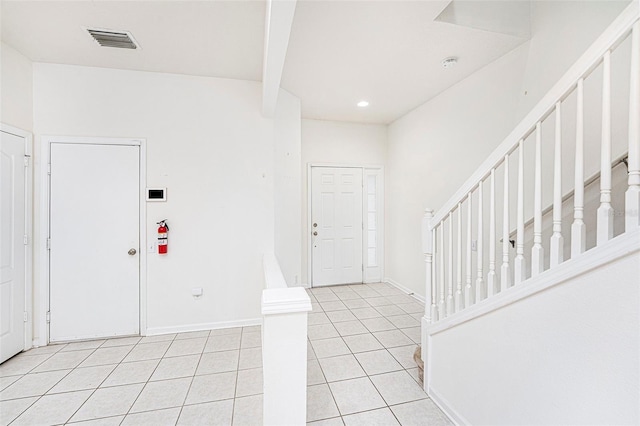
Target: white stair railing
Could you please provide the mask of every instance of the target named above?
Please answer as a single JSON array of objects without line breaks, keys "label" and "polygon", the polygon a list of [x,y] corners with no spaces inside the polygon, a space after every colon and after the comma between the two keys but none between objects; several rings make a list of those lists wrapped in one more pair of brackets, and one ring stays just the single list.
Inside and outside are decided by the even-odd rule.
[{"label": "white stair railing", "polygon": [[[528,278],[544,273],[542,159],[543,139],[542,125],[552,117],[554,125],[553,148],[553,191],[552,232],[549,242],[549,271],[564,262],[564,238],[570,238],[571,258],[579,257],[586,249],[587,230],[584,221],[585,196],[584,157],[584,83],[595,69],[602,66],[602,128],[600,151],[600,203],[597,211],[596,246],[605,244],[614,237],[612,197],[612,155],[611,56],[629,36],[631,40],[628,152],[628,181],[625,196],[625,232],[635,231],[640,225],[640,40],[639,2],[632,2],[520,123],[444,206],[436,213],[426,209],[423,221],[423,248],[426,264],[426,299],[425,320],[427,324],[442,320],[507,290],[513,286],[525,285]],[[570,235],[562,234],[562,209],[563,201],[562,166],[563,126],[563,110],[569,96],[575,93],[576,102],[575,169],[573,188],[574,209]],[[526,143],[533,143],[533,194],[526,193],[524,184],[525,150]],[[524,201],[527,197],[533,201],[532,247],[530,252],[525,253],[525,230]],[[503,172],[502,191],[502,230],[496,229],[496,191],[499,169]],[[517,159],[517,197],[510,197],[509,163],[512,153]],[[497,239],[500,238],[502,255],[498,266],[496,259]],[[489,205],[485,206],[483,191],[486,184],[489,191]],[[515,241],[510,240],[511,226],[516,226]],[[512,211],[516,218],[515,224],[509,221]],[[485,209],[489,212],[486,224]],[[485,225],[490,235],[485,235]],[[483,246],[486,239],[489,247]]]}]

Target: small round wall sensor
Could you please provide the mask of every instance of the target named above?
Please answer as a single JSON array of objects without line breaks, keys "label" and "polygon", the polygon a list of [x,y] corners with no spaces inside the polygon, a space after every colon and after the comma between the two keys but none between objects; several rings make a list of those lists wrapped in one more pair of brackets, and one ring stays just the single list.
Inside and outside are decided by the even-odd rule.
[{"label": "small round wall sensor", "polygon": [[458,60],[456,57],[448,57],[450,58],[445,58],[442,62],[442,66],[445,68],[451,68],[455,66],[457,64]]}]

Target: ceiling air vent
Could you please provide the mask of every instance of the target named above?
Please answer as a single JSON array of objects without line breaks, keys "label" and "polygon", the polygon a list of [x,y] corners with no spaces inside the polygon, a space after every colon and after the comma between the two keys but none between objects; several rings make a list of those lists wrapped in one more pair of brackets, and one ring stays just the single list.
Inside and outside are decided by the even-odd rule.
[{"label": "ceiling air vent", "polygon": [[93,29],[86,29],[100,46],[127,49],[138,49],[139,47],[133,37],[129,32],[125,32]]}]

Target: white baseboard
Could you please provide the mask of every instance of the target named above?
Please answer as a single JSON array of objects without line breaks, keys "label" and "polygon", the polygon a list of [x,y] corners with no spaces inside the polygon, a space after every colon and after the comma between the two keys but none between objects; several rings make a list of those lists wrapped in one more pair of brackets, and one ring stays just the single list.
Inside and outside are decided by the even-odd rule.
[{"label": "white baseboard", "polygon": [[423,304],[425,303],[425,298],[415,293],[406,287],[395,281],[389,278],[385,278],[385,282],[397,288],[405,293],[410,296],[414,298]]},{"label": "white baseboard", "polygon": [[260,325],[262,324],[262,318],[251,319],[232,321],[228,321],[207,323],[191,324],[175,326],[153,327],[147,327],[146,336],[160,335],[163,334],[187,332],[208,330],[228,328],[247,326]]},{"label": "white baseboard", "polygon": [[[32,347],[28,349],[40,347],[42,346],[46,346],[47,344],[42,342],[42,339],[38,338],[32,340]],[[27,350],[26,348],[25,350]]]},{"label": "white baseboard", "polygon": [[437,392],[430,388],[428,392],[429,396],[432,400],[441,410],[449,419],[450,421],[456,425],[469,425],[472,424],[468,421],[459,413],[454,409],[451,406],[446,399],[440,396]]}]

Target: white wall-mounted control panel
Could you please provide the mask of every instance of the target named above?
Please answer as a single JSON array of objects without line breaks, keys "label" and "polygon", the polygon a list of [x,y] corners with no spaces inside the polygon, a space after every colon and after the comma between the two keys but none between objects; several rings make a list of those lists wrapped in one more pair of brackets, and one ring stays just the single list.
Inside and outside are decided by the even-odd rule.
[{"label": "white wall-mounted control panel", "polygon": [[166,201],[167,192],[167,188],[146,188],[146,201],[149,201],[162,202]]}]

